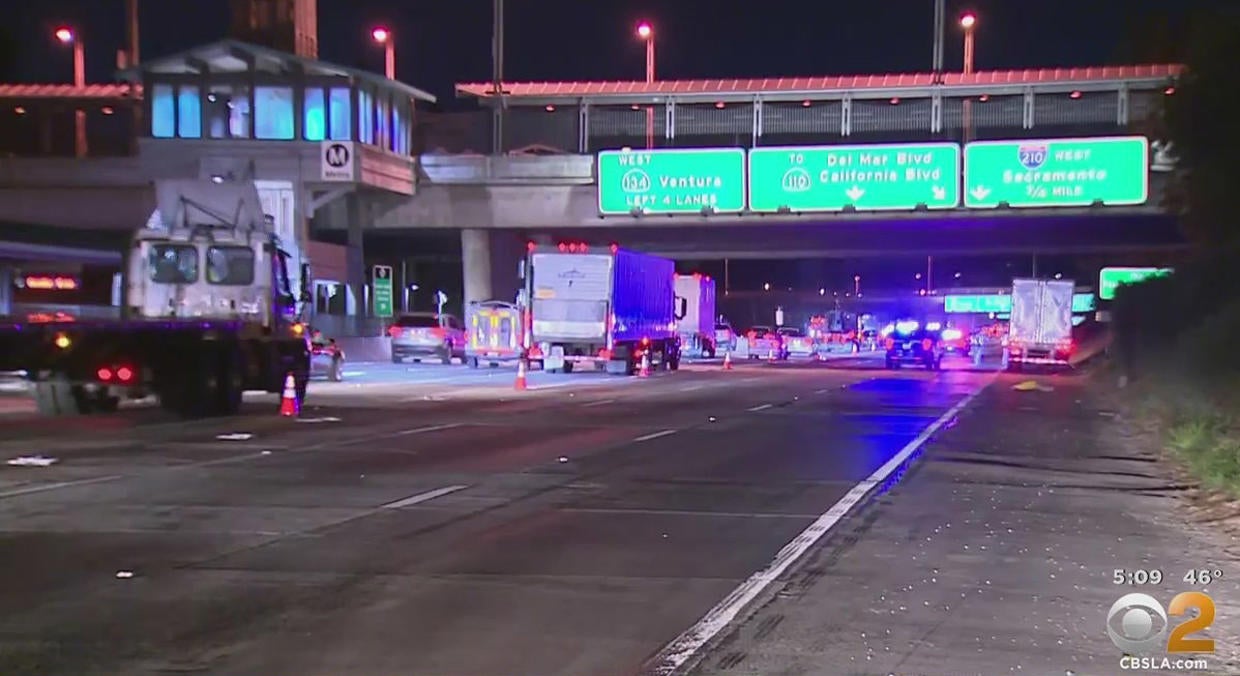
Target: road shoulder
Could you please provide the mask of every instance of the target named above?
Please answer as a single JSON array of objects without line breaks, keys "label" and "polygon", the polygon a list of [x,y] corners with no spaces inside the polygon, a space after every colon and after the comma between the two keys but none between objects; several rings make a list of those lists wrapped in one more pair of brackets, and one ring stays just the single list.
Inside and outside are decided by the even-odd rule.
[{"label": "road shoulder", "polygon": [[[1106,634],[1106,611],[1122,594],[1145,591],[1166,606],[1176,594],[1194,589],[1208,593],[1216,603],[1216,620],[1206,634],[1217,642],[1206,673],[1235,674],[1240,663],[1240,639],[1233,618],[1240,614],[1240,574],[1233,537],[1191,518],[1183,485],[1159,456],[1151,437],[1115,408],[1114,400],[1078,377],[1037,377],[1041,389],[1012,389],[1021,379],[1004,376],[980,396],[954,427],[940,434],[905,480],[838,528],[761,609],[733,629],[699,660],[693,674],[879,674],[965,676],[969,674],[1120,674],[1120,654]],[[1116,569],[1162,571],[1163,583],[1143,587],[1113,584]],[[1225,578],[1203,588],[1182,581],[1188,569],[1223,569]]]}]

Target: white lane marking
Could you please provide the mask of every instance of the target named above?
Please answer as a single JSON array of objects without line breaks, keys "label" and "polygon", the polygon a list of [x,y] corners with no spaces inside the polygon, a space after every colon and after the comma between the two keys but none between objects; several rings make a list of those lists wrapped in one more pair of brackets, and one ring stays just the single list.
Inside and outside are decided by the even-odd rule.
[{"label": "white lane marking", "polygon": [[817,518],[818,514],[780,513],[720,512],[689,510],[644,509],[564,507],[560,511],[575,513],[622,515],[630,514],[635,515],[658,515],[716,518],[742,518],[812,520]]},{"label": "white lane marking", "polygon": [[426,502],[451,493],[466,489],[468,485],[454,485],[432,490],[382,505],[381,509],[396,509]]},{"label": "white lane marking", "polygon": [[404,436],[450,429],[461,427],[461,423],[451,423],[447,424],[432,425],[395,432],[392,436]]},{"label": "white lane marking", "polygon": [[706,384],[693,384],[695,385],[690,385],[680,388],[680,392],[689,392],[704,388]]},{"label": "white lane marking", "polygon": [[773,404],[768,403],[752,407],[746,410],[752,412],[756,412],[768,409],[773,407]]},{"label": "white lane marking", "polygon": [[666,429],[660,431],[637,437],[632,441],[637,442],[643,442],[674,434],[679,430],[673,429]]},{"label": "white lane marking", "polygon": [[852,508],[923,446],[930,437],[958,414],[994,381],[992,377],[933,422],[886,463],[854,487],[805,529],[784,546],[767,566],[752,575],[692,626],[661,650],[651,662],[654,674],[668,676],[682,666],[735,619],[743,609],[827,534]]},{"label": "white lane marking", "polygon": [[614,399],[607,399],[595,401],[583,404],[582,406],[587,408],[601,406],[613,403],[617,400],[613,398]]},{"label": "white lane marking", "polygon": [[122,475],[111,475],[107,476],[72,481],[60,482],[28,487],[0,492],[0,499],[20,496],[72,487],[115,481],[124,478]]},{"label": "white lane marking", "polygon": [[819,395],[824,394],[830,391],[829,389],[820,389],[814,391],[814,394]]}]

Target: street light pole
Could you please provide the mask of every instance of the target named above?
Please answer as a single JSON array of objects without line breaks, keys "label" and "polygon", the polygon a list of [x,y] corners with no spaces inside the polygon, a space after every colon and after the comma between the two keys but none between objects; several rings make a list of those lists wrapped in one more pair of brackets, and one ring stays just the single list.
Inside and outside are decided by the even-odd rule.
[{"label": "street light pole", "polygon": [[[646,42],[646,84],[653,84],[655,80],[655,43],[653,29],[649,22],[641,22],[637,28],[637,36]],[[646,143],[647,149],[653,149],[654,125],[654,107],[649,105],[646,109]]]},{"label": "street light pole", "polygon": [[932,71],[936,77],[936,82],[941,80],[944,67],[944,53],[946,14],[945,4],[946,0],[935,0],[934,15],[934,37],[932,63]]},{"label": "street light pole", "polygon": [[372,37],[374,41],[384,47],[385,61],[385,77],[390,80],[396,80],[395,63],[394,39],[391,31],[384,27],[377,27],[372,30]]},{"label": "street light pole", "polygon": [[[960,25],[964,32],[963,74],[967,76],[974,73],[974,32],[977,19],[973,13],[966,13],[960,17]],[[964,142],[968,143],[972,137],[971,100],[966,98],[963,103],[962,110],[964,138]]]},{"label": "street light pole", "polygon": [[493,155],[502,155],[504,151],[505,102],[503,88],[504,66],[504,0],[493,0],[492,81],[493,89],[492,96],[493,102],[492,151]]},{"label": "street light pole", "polygon": [[[82,89],[86,85],[83,41],[73,30],[67,27],[60,27],[54,33],[55,38],[63,44],[71,45],[73,60],[73,83],[75,88]],[[81,107],[75,109],[75,155],[80,158],[86,156],[88,151],[86,132],[86,111]]]}]

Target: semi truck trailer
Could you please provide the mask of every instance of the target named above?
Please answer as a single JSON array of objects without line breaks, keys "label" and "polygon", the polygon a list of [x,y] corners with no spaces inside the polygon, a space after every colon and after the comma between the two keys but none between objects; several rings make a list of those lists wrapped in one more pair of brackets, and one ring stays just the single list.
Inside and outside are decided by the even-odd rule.
[{"label": "semi truck trailer", "polygon": [[698,273],[687,275],[675,275],[675,289],[676,297],[684,299],[685,311],[684,316],[678,320],[678,333],[681,342],[682,350],[708,358],[713,358],[716,354],[715,310],[716,306],[716,284],[712,278]]},{"label": "semi truck trailer", "polygon": [[579,244],[563,245],[549,249],[530,248],[526,277],[529,302],[529,355],[548,372],[570,372],[577,368],[604,369],[611,374],[633,375],[645,359],[653,369],[677,370],[681,353],[676,321],[685,315],[685,301],[675,297],[673,261],[612,246],[598,250]]},{"label": "semi truck trailer", "polygon": [[1012,304],[1007,341],[1008,370],[1020,370],[1030,364],[1067,366],[1075,348],[1072,337],[1072,306],[1075,284],[1073,280],[1014,279],[1011,298]]}]

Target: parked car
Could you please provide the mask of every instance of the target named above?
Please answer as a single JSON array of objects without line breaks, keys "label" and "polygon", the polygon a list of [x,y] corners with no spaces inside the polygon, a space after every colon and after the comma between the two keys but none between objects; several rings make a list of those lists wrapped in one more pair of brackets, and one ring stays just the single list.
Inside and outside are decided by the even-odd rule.
[{"label": "parked car", "polygon": [[753,326],[746,333],[749,346],[749,355],[750,359],[771,358],[785,360],[789,357],[783,337],[774,329],[769,326]]},{"label": "parked car", "polygon": [[800,328],[784,327],[777,330],[779,334],[782,337],[785,348],[785,352],[790,356],[811,357],[816,354],[817,348],[815,341],[804,333]]},{"label": "parked car", "polygon": [[407,357],[419,361],[425,358],[437,358],[448,364],[453,357],[465,358],[466,338],[463,323],[453,315],[424,312],[422,313],[409,313],[399,316],[389,330],[391,341],[391,355],[393,363],[402,363]]},{"label": "parked car", "polygon": [[345,352],[339,346],[334,338],[325,338],[319,330],[312,330],[310,339],[311,355],[311,377],[325,377],[328,381],[338,382],[344,379]]},{"label": "parked car", "polygon": [[721,319],[715,324],[715,344],[717,349],[723,351],[728,352],[735,351],[737,346],[737,334],[729,323]]}]

